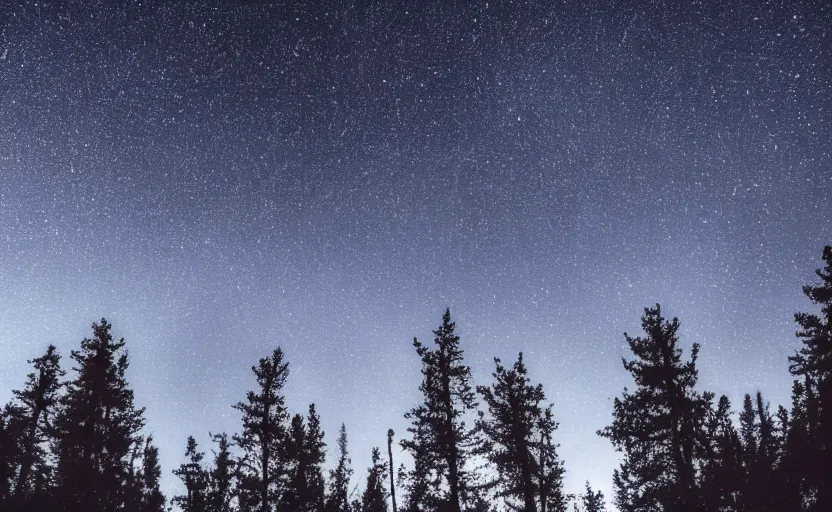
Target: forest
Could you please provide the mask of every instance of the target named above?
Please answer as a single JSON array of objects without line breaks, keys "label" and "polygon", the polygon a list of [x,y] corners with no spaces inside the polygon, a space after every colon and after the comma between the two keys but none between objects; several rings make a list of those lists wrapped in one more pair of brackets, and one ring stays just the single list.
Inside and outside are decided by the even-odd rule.
[{"label": "forest", "polygon": [[[31,361],[31,372],[0,415],[0,510],[248,512],[480,512],[495,511],[552,512],[599,512],[608,509],[607,498],[587,481],[583,494],[567,495],[562,487],[567,464],[558,455],[558,422],[542,386],[531,382],[521,351],[515,361],[505,362],[495,358],[491,383],[474,384],[450,311],[445,310],[431,344],[414,339],[413,347],[421,363],[421,401],[403,414],[411,426],[399,438],[391,429],[373,450],[371,468],[351,468],[347,427],[342,425],[329,455],[315,404],[299,414],[288,410],[284,389],[291,367],[280,347],[252,365],[251,389],[234,407],[241,419],[239,432],[213,434],[208,448],[183,432],[182,464],[177,468],[161,468],[153,437],[145,434],[144,409],[136,407],[126,375],[130,363],[123,339],[115,339],[105,318],[92,325],[92,335],[71,352],[68,366],[53,345]],[[620,465],[611,476],[613,493],[609,502],[622,512],[719,511],[832,511],[832,247],[826,246],[816,280],[803,287],[809,311],[794,314],[801,347],[787,362],[793,378],[791,405],[772,408],[759,391],[747,393],[738,408],[725,397],[698,388],[697,343],[685,355],[680,347],[680,321],[664,317],[659,304],[644,309],[640,336],[624,335],[633,355],[622,362],[633,383],[614,400],[609,425],[597,432],[620,453]],[[181,481],[182,495],[165,497],[160,489],[161,471],[172,471]],[[394,460],[394,448],[408,453],[407,464]]]}]

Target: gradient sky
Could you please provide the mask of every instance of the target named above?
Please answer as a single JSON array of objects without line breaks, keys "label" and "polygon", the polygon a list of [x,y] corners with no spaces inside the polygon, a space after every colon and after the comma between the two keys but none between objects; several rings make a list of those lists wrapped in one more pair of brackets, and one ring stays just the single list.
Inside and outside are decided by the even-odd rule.
[{"label": "gradient sky", "polygon": [[346,422],[355,471],[363,480],[373,444],[384,446],[388,427],[404,434],[403,413],[418,402],[419,364],[411,338],[428,340],[449,305],[477,384],[489,384],[494,355],[511,362],[523,350],[534,381],[542,381],[556,411],[568,491],[578,491],[587,478],[609,496],[616,453],[595,431],[611,422],[611,399],[633,383],[620,364],[628,352],[622,332],[638,333],[643,307],[658,303],[682,321],[682,344],[701,343],[700,388],[728,394],[737,407],[743,394],[761,389],[772,404],[789,404],[790,384],[786,358],[799,346],[792,314],[811,308],[800,287],[814,281],[823,245],[832,242],[832,86],[832,7],[828,1],[716,2],[492,2],[326,3],[324,8],[257,1],[234,7],[178,2],[66,2],[17,2],[0,7],[0,400],[6,401],[29,372],[25,362],[54,342],[66,357],[103,315],[127,341],[131,356],[129,379],[161,451],[166,492],[178,485],[170,472],[182,461],[186,436],[193,434],[207,448],[208,432],[239,431],[239,416],[231,407],[254,384],[249,367],[279,344],[285,350],[292,369],[286,392],[293,412],[316,402],[332,452],[339,423]]}]

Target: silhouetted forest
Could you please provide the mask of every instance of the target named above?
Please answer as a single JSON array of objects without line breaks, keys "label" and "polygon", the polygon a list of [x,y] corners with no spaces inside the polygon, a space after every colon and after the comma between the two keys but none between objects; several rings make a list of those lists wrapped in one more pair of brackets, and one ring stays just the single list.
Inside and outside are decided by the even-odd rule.
[{"label": "silhouetted forest", "polygon": [[[157,512],[171,507],[190,512],[265,511],[342,512],[479,512],[507,510],[530,512],[603,511],[606,498],[589,484],[577,497],[564,494],[563,479],[567,465],[558,455],[557,422],[542,385],[530,382],[522,352],[510,363],[495,359],[491,382],[475,386],[449,311],[445,311],[432,343],[412,341],[421,366],[421,401],[404,413],[411,425],[397,443],[410,454],[407,466],[393,460],[396,433],[388,431],[386,451],[374,447],[370,468],[351,468],[347,428],[342,425],[334,444],[332,469],[324,471],[327,444],[314,403],[303,414],[289,411],[283,391],[291,369],[280,347],[252,366],[251,390],[233,407],[242,416],[239,432],[212,434],[210,446],[201,447],[193,437],[183,433],[183,463],[170,470],[183,482],[184,494],[166,497],[161,493],[159,454],[151,436],[144,435],[144,409],[138,409],[125,376],[129,365],[124,339],[114,340],[111,325],[104,319],[92,325],[92,335],[71,352],[70,373],[53,345],[31,362],[31,373],[0,414],[0,510],[32,510]],[[804,286],[803,293],[821,312],[794,314],[803,347],[787,361],[793,380],[791,406],[772,409],[761,393],[747,394],[737,411],[728,398],[697,389],[697,344],[686,356],[679,346],[680,321],[665,318],[659,305],[644,309],[641,336],[625,335],[633,357],[622,362],[634,381],[613,403],[611,424],[599,431],[621,455],[620,467],[612,474],[614,501],[620,511],[832,511],[832,246],[823,249],[824,268],[816,272],[821,282]]]}]

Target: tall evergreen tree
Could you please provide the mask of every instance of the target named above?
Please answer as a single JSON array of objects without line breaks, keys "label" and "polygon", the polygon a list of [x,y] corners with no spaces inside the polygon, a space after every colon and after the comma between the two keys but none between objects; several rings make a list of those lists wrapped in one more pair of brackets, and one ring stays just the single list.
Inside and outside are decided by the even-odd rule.
[{"label": "tall evergreen tree", "polygon": [[785,482],[783,492],[786,497],[788,510],[807,510],[814,497],[814,484],[816,476],[813,471],[816,452],[813,448],[815,444],[813,437],[815,432],[811,427],[814,407],[811,383],[803,383],[795,379],[792,388],[792,407],[783,442],[783,457],[780,470]]},{"label": "tall evergreen tree", "polygon": [[561,510],[566,506],[562,491],[562,468],[550,437],[557,425],[551,420],[551,409],[542,409],[541,404],[545,399],[542,385],[531,386],[521,352],[518,359],[511,368],[504,367],[499,359],[495,358],[496,371],[492,374],[495,380],[491,387],[477,386],[478,390],[488,408],[489,416],[481,418],[476,425],[485,434],[484,452],[499,474],[496,484],[500,489],[497,495],[508,500],[511,508],[528,512],[536,512],[540,510]]},{"label": "tall evergreen tree", "polygon": [[364,492],[362,496],[362,501],[361,512],[388,512],[387,498],[387,494],[384,487],[387,476],[387,466],[381,459],[381,454],[378,448],[374,447],[372,451],[372,465],[368,470],[367,480]]},{"label": "tall evergreen tree", "polygon": [[208,480],[208,487],[206,495],[206,511],[211,512],[230,512],[232,508],[231,503],[233,490],[235,482],[235,476],[236,463],[230,451],[230,444],[227,434],[223,433],[210,436],[218,448],[214,452],[214,458],[213,465],[207,474]]},{"label": "tall evergreen tree", "polygon": [[52,437],[51,422],[60,398],[59,394],[63,384],[61,380],[65,373],[60,367],[60,357],[54,345],[49,345],[45,354],[38,358],[28,361],[36,370],[27,376],[27,381],[23,389],[13,391],[13,395],[22,408],[25,429],[20,440],[20,455],[13,501],[16,508],[29,508],[33,505],[32,500],[39,498],[48,491],[47,487],[51,476],[52,468],[48,460],[47,446]]},{"label": "tall evergreen tree", "polygon": [[803,341],[803,346],[794,356],[790,357],[790,371],[794,376],[806,377],[807,392],[815,395],[814,411],[807,427],[814,442],[813,455],[802,462],[811,468],[807,473],[808,479],[804,499],[812,510],[832,510],[832,470],[832,246],[826,246],[823,251],[824,268],[815,271],[820,280],[820,284],[803,286],[803,291],[813,304],[819,305],[821,309],[819,314],[801,312],[795,314],[795,320],[800,327],[797,336]]},{"label": "tall evergreen tree", "polygon": [[709,411],[706,427],[706,441],[703,446],[702,490],[705,510],[717,512],[732,512],[740,510],[740,498],[744,483],[743,447],[731,417],[731,402],[724,394],[719,400],[717,407]]},{"label": "tall evergreen tree", "polygon": [[539,420],[537,428],[540,438],[536,447],[538,462],[538,498],[540,506],[540,512],[566,512],[568,498],[563,491],[563,477],[565,470],[562,462],[557,455],[558,444],[553,441],[553,434],[558,427],[558,423],[554,421],[551,404],[544,410],[543,417]]},{"label": "tall evergreen tree", "polygon": [[346,429],[342,422],[337,443],[338,451],[338,461],[336,467],[329,472],[329,491],[326,503],[326,512],[350,512],[349,493],[350,480],[353,473],[349,456]]},{"label": "tall evergreen tree", "polygon": [[593,490],[588,480],[585,485],[585,491],[581,496],[581,503],[583,508],[583,512],[606,512],[605,501],[603,493],[600,490],[596,491]]},{"label": "tall evergreen tree", "polygon": [[414,338],[414,346],[422,362],[423,379],[419,389],[424,397],[424,402],[415,407],[404,416],[412,422],[408,430],[413,438],[401,441],[402,447],[409,450],[414,460],[413,470],[404,475],[404,482],[408,492],[408,510],[424,510],[428,508],[437,508],[451,512],[460,512],[469,491],[471,476],[466,466],[473,449],[473,430],[465,424],[465,415],[475,412],[477,406],[471,383],[471,369],[463,363],[463,351],[459,345],[460,338],[455,333],[455,324],[451,321],[450,312],[446,309],[440,327],[434,331],[434,348],[430,349]]},{"label": "tall evergreen tree", "polygon": [[188,436],[185,455],[187,462],[182,463],[178,469],[173,470],[173,474],[180,478],[185,487],[186,494],[173,497],[172,502],[180,507],[183,512],[205,512],[207,505],[206,491],[208,486],[208,476],[202,465],[204,453],[198,450],[198,444],[193,436]]},{"label": "tall evergreen tree", "polygon": [[641,323],[646,337],[631,337],[625,333],[626,339],[636,358],[630,361],[624,360],[624,367],[632,376],[636,384],[636,391],[631,393],[625,388],[622,398],[615,398],[613,423],[598,433],[609,439],[617,451],[623,452],[624,460],[614,474],[617,505],[622,512],[671,511],[687,512],[698,509],[700,500],[697,478],[697,463],[695,459],[699,444],[704,436],[703,429],[709,405],[709,395],[701,395],[694,390],[697,379],[696,361],[700,347],[694,343],[689,361],[683,363],[681,350],[678,346],[679,319],[668,321],[662,316],[660,306],[646,309]]},{"label": "tall evergreen tree", "polygon": [[159,454],[158,449],[153,443],[152,436],[148,436],[144,446],[142,459],[141,486],[141,512],[164,512],[165,498],[160,489],[161,468],[159,462]]},{"label": "tall evergreen tree", "polygon": [[263,512],[271,512],[281,496],[286,476],[285,460],[282,456],[282,446],[287,435],[287,423],[289,415],[282,392],[289,374],[289,366],[281,349],[277,347],[270,357],[260,359],[258,365],[252,367],[257,386],[256,390],[247,392],[246,401],[238,403],[233,407],[242,413],[243,430],[233,439],[243,454],[238,466],[239,480],[238,499],[243,510],[259,510]]},{"label": "tall evergreen tree", "polygon": [[71,356],[76,364],[77,377],[69,382],[61,411],[56,420],[56,438],[58,500],[64,510],[93,510],[105,512],[116,511],[125,506],[128,489],[126,482],[132,470],[132,448],[142,440],[139,433],[143,426],[143,409],[136,409],[133,404],[133,392],[128,386],[125,373],[129,365],[123,339],[115,341],[111,333],[111,325],[104,319],[92,325],[94,338],[82,340],[80,351],[73,351]]},{"label": "tall evergreen tree", "polygon": [[314,404],[310,404],[307,416],[307,426],[303,453],[305,469],[307,473],[306,478],[308,489],[308,494],[305,500],[305,510],[312,512],[322,512],[325,504],[325,487],[323,473],[323,465],[325,461],[325,450],[324,433],[321,427],[321,421]]}]

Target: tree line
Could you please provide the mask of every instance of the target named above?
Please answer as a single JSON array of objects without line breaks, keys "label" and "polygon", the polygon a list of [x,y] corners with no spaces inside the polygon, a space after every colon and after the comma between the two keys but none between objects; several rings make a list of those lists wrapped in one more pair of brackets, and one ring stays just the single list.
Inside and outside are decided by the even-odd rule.
[{"label": "tree line", "polygon": [[[240,432],[210,434],[210,456],[191,435],[184,440],[183,463],[172,471],[183,483],[184,493],[167,499],[160,490],[159,452],[151,436],[144,434],[144,409],[137,408],[125,375],[130,364],[123,339],[114,339],[111,325],[104,319],[92,325],[93,335],[71,352],[72,377],[67,380],[57,348],[50,345],[42,356],[29,361],[33,370],[0,415],[0,511],[101,511],[160,512],[172,506],[187,512],[395,512],[599,512],[605,510],[605,497],[587,482],[584,492],[575,496],[564,493],[565,462],[558,456],[557,423],[541,384],[531,383],[522,352],[508,365],[495,357],[491,383],[475,385],[449,310],[445,311],[431,343],[412,341],[421,365],[421,400],[404,414],[410,425],[398,445],[409,454],[408,464],[394,465],[395,432],[388,430],[386,454],[373,447],[370,467],[357,476],[351,465],[346,427],[342,424],[335,441],[335,462],[325,471],[326,447],[320,417],[313,403],[302,414],[289,411],[283,390],[291,372],[284,353],[279,347],[252,367],[252,388],[234,407],[241,416]],[[735,411],[728,397],[697,389],[699,345],[693,345],[686,359],[679,345],[680,321],[665,318],[659,305],[644,309],[641,336],[624,335],[633,357],[622,361],[634,384],[613,401],[612,423],[598,431],[622,456],[612,476],[614,503],[621,512],[719,511],[730,512],[818,512],[832,509],[832,246],[823,248],[824,267],[816,272],[821,282],[803,287],[803,292],[821,311],[794,314],[802,346],[788,361],[793,380],[791,406],[772,408],[759,391],[744,396],[740,410]]]}]

